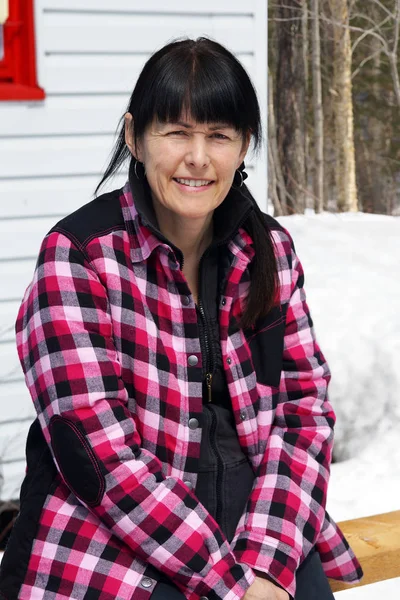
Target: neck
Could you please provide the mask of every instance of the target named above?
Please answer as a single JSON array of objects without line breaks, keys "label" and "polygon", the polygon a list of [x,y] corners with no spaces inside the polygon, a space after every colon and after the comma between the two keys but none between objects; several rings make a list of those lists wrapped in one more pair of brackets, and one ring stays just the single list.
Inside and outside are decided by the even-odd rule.
[{"label": "neck", "polygon": [[213,228],[212,213],[201,219],[185,219],[167,210],[157,202],[154,202],[154,208],[161,233],[177,247],[182,251],[186,263],[191,263],[198,262],[204,252],[212,242],[213,232]]}]

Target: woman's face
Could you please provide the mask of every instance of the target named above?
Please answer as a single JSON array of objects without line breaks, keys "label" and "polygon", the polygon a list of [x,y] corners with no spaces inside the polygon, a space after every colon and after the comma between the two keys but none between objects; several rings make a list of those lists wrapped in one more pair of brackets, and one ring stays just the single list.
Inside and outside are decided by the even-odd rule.
[{"label": "woman's face", "polygon": [[177,123],[164,123],[154,122],[147,129],[135,151],[132,138],[132,128],[127,126],[127,143],[132,153],[145,166],[146,176],[153,194],[153,200],[161,204],[164,208],[182,218],[197,219],[205,218],[220,205],[228,193],[233,181],[235,171],[243,161],[249,144],[249,139],[244,140],[241,134],[232,127],[222,123],[213,123],[199,124],[187,116]]}]

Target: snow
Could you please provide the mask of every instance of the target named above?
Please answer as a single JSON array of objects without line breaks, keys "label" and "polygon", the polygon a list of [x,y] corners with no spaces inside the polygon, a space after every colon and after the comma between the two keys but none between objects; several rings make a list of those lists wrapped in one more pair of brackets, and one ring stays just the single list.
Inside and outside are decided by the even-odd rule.
[{"label": "snow", "polygon": [[[334,456],[337,461],[332,466],[327,508],[334,519],[338,521],[398,510],[400,506],[400,449],[399,436],[400,414],[400,370],[397,365],[400,354],[400,320],[398,314],[400,303],[400,218],[356,213],[314,215],[310,213],[278,218],[292,235],[305,272],[305,286],[318,340],[331,368],[330,398],[337,415]],[[400,578],[338,593],[337,600],[375,600],[380,596],[388,600],[398,600],[400,593]]]},{"label": "snow", "polygon": [[[400,370],[397,363],[400,352],[400,321],[398,314],[400,303],[400,218],[359,213],[313,215],[310,211],[305,215],[278,218],[293,236],[297,252],[305,271],[305,287],[319,342],[331,368],[330,398],[336,412],[335,450],[328,499],[328,512],[338,521],[386,512],[399,509],[400,487],[400,448],[399,437],[400,413]],[[375,600],[380,596],[388,600],[399,600],[400,578],[373,585],[354,589],[336,594],[337,600]]]}]

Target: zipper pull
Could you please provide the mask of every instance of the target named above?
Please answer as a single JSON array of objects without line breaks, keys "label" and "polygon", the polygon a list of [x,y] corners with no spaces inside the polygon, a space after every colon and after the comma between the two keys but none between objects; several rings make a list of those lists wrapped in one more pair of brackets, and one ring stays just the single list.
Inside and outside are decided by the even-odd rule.
[{"label": "zipper pull", "polygon": [[207,373],[206,376],[206,382],[208,390],[208,402],[211,403],[212,401],[212,392],[211,388],[212,384],[212,375],[211,373]]}]

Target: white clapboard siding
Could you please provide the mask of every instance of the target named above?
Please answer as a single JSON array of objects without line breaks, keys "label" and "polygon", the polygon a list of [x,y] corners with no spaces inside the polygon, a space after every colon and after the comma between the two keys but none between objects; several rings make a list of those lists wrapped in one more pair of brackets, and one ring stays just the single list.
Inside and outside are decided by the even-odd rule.
[{"label": "white clapboard siding", "polygon": [[35,266],[36,262],[36,258],[32,259],[0,262],[0,280],[2,284],[0,287],[0,304],[4,301],[16,300],[17,301],[21,300],[25,291],[33,276]]},{"label": "white clapboard siding", "polygon": [[[9,342],[14,342],[15,338],[15,323],[20,303],[14,300],[15,301],[8,301],[0,302],[0,343]],[[0,413],[0,420],[2,419],[4,411],[2,406]],[[1,384],[0,386],[0,396],[1,394]]]},{"label": "white clapboard siding", "polygon": [[[94,191],[101,178],[100,172],[98,175],[66,177],[29,178],[4,180],[0,180],[0,219],[40,217],[54,216],[54,222],[65,215],[69,214],[88,202],[93,198]],[[99,190],[99,194],[114,189],[122,187],[127,179],[127,171],[121,171],[111,181],[107,183]]]},{"label": "white clapboard siding", "polygon": [[[48,94],[126,94],[126,100],[122,106],[125,107],[141,70],[150,53],[149,54],[139,55],[132,54],[124,55],[113,54],[109,55],[97,54],[51,54],[46,57],[46,89]],[[250,54],[244,54],[238,53],[238,58],[254,81],[255,75],[254,55]]]},{"label": "white clapboard siding", "polygon": [[203,0],[199,3],[179,0],[147,0],[146,3],[142,2],[136,2],[132,0],[113,0],[111,4],[109,0],[65,0],[41,0],[45,11],[86,11],[112,13],[121,12],[129,14],[140,13],[159,13],[164,14],[168,13],[181,15],[186,14],[190,15],[207,13],[212,14],[251,14],[255,12],[256,4],[259,0],[227,0]]},{"label": "white clapboard siding", "polygon": [[21,371],[21,376],[18,382],[2,384],[0,386],[0,400],[1,404],[0,419],[0,425],[12,421],[13,419],[19,422],[22,421],[32,420],[36,414],[32,400],[23,378],[22,368]]},{"label": "white clapboard siding", "polygon": [[[3,476],[3,486],[2,486],[0,499],[5,500],[11,500],[9,499],[17,500],[19,497],[20,489],[25,473],[26,463],[24,459],[19,461],[7,462],[0,462],[0,471]],[[21,445],[24,449],[25,442]]]},{"label": "white clapboard siding", "polygon": [[33,219],[26,219],[22,220],[14,219],[0,221],[0,255],[3,261],[9,259],[15,260],[23,258],[33,258],[37,257],[42,239],[55,223],[54,218]]},{"label": "white clapboard siding", "polygon": [[3,462],[7,461],[11,462],[16,460],[23,461],[25,456],[25,444],[28,431],[31,424],[34,418],[34,412],[30,414],[27,414],[27,419],[13,422],[0,422],[0,457]]},{"label": "white clapboard siding", "polygon": [[7,144],[1,143],[0,148],[0,177],[10,177],[8,178],[72,175],[76,175],[84,173],[98,174],[105,168],[113,143],[113,135],[94,135],[93,136],[53,137],[40,137],[16,138],[7,140]]},{"label": "white clapboard siding", "polygon": [[206,16],[196,15],[190,16],[164,15],[159,18],[139,14],[91,13],[80,12],[78,19],[75,13],[46,12],[43,16],[44,43],[48,53],[95,52],[107,53],[142,52],[149,53],[162,46],[168,41],[181,36],[197,37],[207,35],[216,39],[235,52],[252,52],[254,48],[252,37],[255,33],[253,16]]},{"label": "white clapboard siding", "polygon": [[[7,141],[3,137],[21,137],[25,139],[30,136],[48,136],[67,135],[102,134],[112,135],[116,132],[119,122],[125,111],[129,98],[128,94],[121,94],[114,96],[70,96],[67,101],[63,96],[47,97],[43,103],[31,103],[20,106],[16,103],[8,103],[4,106],[0,106],[1,123],[0,128],[0,145],[7,147]],[[57,76],[69,86],[78,87],[78,80],[71,84],[71,78],[65,76],[65,68],[61,63],[57,68]],[[75,68],[75,73],[80,71],[82,59],[74,56]],[[91,67],[87,64],[87,73],[85,68],[80,76],[90,82],[89,72]],[[103,84],[103,92],[106,88],[108,84]],[[88,92],[97,90],[84,89]],[[98,81],[97,77],[91,81]],[[62,60],[66,57],[57,57]],[[87,89],[87,84],[82,83]]]},{"label": "white clapboard siding", "polygon": [[19,379],[21,379],[22,373],[15,342],[10,342],[0,343],[0,380],[2,384]]}]

